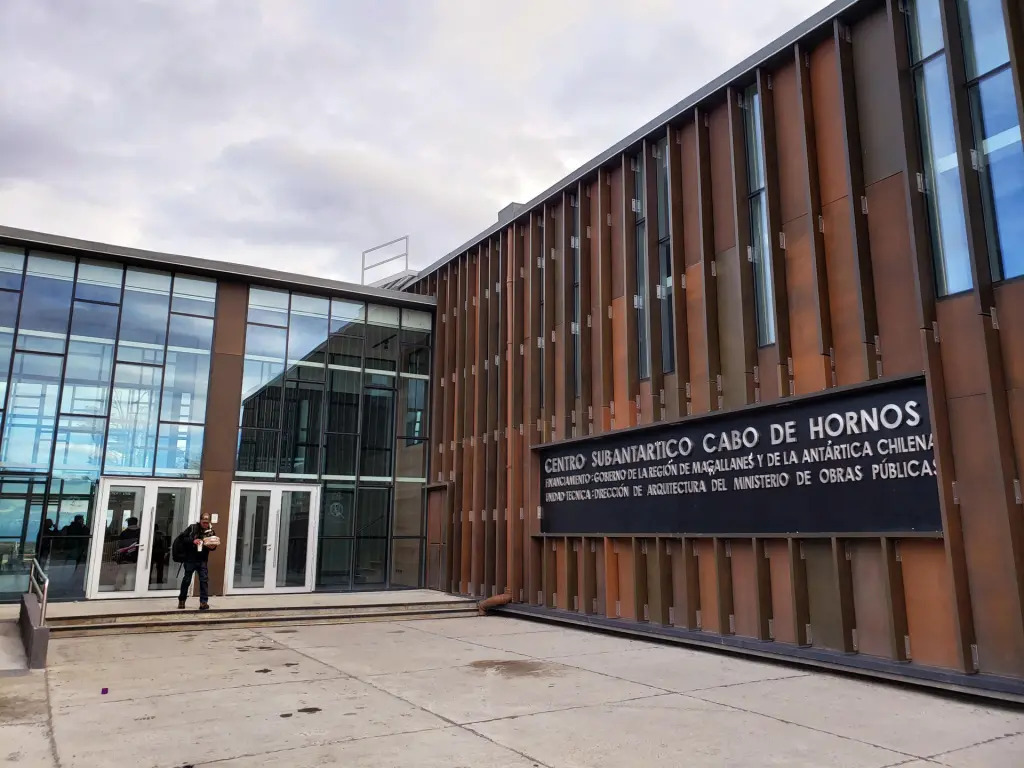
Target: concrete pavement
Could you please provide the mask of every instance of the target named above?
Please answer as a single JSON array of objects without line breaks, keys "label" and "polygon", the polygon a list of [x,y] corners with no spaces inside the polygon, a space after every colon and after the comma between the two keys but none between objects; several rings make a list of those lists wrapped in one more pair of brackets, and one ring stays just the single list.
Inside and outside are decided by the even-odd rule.
[{"label": "concrete pavement", "polygon": [[49,670],[0,679],[0,764],[46,768],[89,768],[114,765],[209,768],[347,766],[500,767],[787,766],[868,768],[946,766],[953,768],[1024,765],[1024,711],[739,658],[500,617],[447,619],[57,639],[50,644]]}]

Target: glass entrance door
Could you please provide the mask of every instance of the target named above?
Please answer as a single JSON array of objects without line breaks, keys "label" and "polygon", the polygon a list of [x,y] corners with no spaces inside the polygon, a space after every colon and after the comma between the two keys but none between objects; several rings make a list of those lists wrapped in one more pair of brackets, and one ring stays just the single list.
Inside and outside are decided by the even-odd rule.
[{"label": "glass entrance door", "polygon": [[315,546],[319,516],[319,486],[275,484],[234,483],[227,557],[227,591],[231,593],[310,592],[313,588]]},{"label": "glass entrance door", "polygon": [[171,541],[189,524],[199,519],[200,485],[197,481],[137,480],[126,478],[102,478],[98,490],[96,511],[93,516],[92,547],[87,585],[87,598],[110,598],[166,595],[179,589],[176,570],[171,563]]}]

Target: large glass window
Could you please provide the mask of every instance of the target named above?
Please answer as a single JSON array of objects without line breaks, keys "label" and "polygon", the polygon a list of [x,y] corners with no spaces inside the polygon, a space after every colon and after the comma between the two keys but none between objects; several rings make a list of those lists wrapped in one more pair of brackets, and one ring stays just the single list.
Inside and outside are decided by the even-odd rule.
[{"label": "large glass window", "polygon": [[150,366],[119,363],[115,371],[104,470],[104,474],[153,474],[156,448],[162,369]]},{"label": "large glass window", "polygon": [[[570,245],[573,268],[572,311],[572,320],[571,337],[574,380],[573,384],[575,397],[580,397],[582,389],[581,329],[581,314],[582,310],[581,291],[581,265],[582,253],[580,230],[580,205],[577,195],[568,195],[569,207],[567,214],[571,219],[571,226]],[[499,260],[501,256],[500,249],[504,239],[499,239]]]},{"label": "large glass window", "polygon": [[205,420],[213,331],[213,319],[171,314],[164,377],[161,416],[162,421],[201,424]]},{"label": "large glass window", "polygon": [[174,279],[171,311],[178,313],[208,317],[214,317],[215,311],[217,282],[213,280],[176,275]]},{"label": "large glass window", "polygon": [[669,218],[669,154],[667,137],[658,142],[656,149],[657,187],[657,219],[659,243],[659,291],[661,302],[661,330],[662,366],[665,373],[674,371],[675,364],[674,349],[674,299],[671,254],[671,234]]},{"label": "large glass window", "polygon": [[16,353],[13,362],[0,456],[5,471],[18,470],[49,471],[58,407],[63,358],[49,355]]},{"label": "large glass window", "polygon": [[76,280],[75,295],[76,299],[114,304],[120,304],[124,270],[121,265],[82,259],[79,263]]},{"label": "large glass window", "polygon": [[0,246],[0,290],[20,291],[22,287],[25,257],[23,249]]},{"label": "large glass window", "polygon": [[120,330],[118,341],[117,356],[119,361],[155,365],[162,365],[164,357],[170,302],[171,274],[129,267],[126,271]]},{"label": "large glass window", "polygon": [[107,414],[118,318],[118,306],[96,304],[76,301],[72,315],[71,332],[64,375],[61,409],[62,413],[102,416]]},{"label": "large glass window", "polygon": [[635,248],[636,294],[634,298],[636,316],[638,351],[639,379],[646,379],[650,377],[650,332],[647,311],[648,284],[646,199],[645,164],[643,153],[632,158],[634,188],[633,192],[632,207],[636,217],[635,236]]},{"label": "large glass window", "polygon": [[753,265],[755,304],[758,344],[762,346],[774,344],[776,340],[771,237],[768,224],[763,128],[763,119],[759,92],[756,83],[747,89],[744,96],[744,111],[750,231],[750,259]]},{"label": "large glass window", "polygon": [[31,253],[28,258],[18,330],[17,348],[24,351],[64,354],[67,337],[75,268],[74,258]]}]

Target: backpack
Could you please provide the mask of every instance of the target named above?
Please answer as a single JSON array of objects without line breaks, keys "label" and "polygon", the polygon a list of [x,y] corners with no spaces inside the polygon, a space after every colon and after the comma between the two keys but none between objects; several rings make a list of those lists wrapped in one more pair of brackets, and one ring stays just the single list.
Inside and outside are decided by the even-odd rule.
[{"label": "backpack", "polygon": [[191,536],[192,526],[190,525],[175,538],[172,544],[171,554],[174,562],[181,563],[187,562],[190,558],[190,553],[194,551],[193,540]]}]

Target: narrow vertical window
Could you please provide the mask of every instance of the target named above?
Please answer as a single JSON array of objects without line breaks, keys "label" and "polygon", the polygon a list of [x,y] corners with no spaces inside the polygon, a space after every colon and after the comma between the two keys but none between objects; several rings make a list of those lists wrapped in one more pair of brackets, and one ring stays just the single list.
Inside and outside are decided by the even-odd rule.
[{"label": "narrow vertical window", "polygon": [[753,264],[754,288],[758,341],[759,347],[774,344],[776,340],[772,262],[772,249],[768,224],[762,116],[760,98],[756,84],[747,89],[744,96],[745,134],[746,145],[750,239],[750,259]]},{"label": "narrow vertical window", "polygon": [[669,205],[668,142],[667,137],[656,144],[655,155],[657,174],[657,215],[659,259],[659,280],[661,304],[661,334],[662,370],[666,373],[674,371],[675,364],[674,349],[674,331],[673,320],[674,310],[672,265],[671,260],[671,235],[669,223]]},{"label": "narrow vertical window", "polygon": [[547,260],[544,256],[546,244],[543,216],[540,223],[541,231],[541,246],[540,250],[541,254],[536,256],[538,264],[539,284],[539,325],[538,344],[540,412],[543,413],[546,405],[545,400],[545,375],[546,377],[544,347],[547,343],[546,334],[546,313],[545,304],[546,282],[546,264]]},{"label": "narrow vertical window", "polygon": [[572,311],[573,324],[572,331],[572,350],[574,365],[574,391],[577,398],[581,396],[582,386],[582,366],[580,338],[581,331],[581,297],[580,288],[582,256],[580,234],[581,229],[580,220],[580,202],[576,195],[570,195],[571,236],[570,245],[573,257],[573,287],[572,298],[573,302]]},{"label": "narrow vertical window", "polygon": [[908,7],[908,32],[917,106],[924,175],[937,294],[943,296],[968,290],[973,286],[961,192],[960,164],[956,149],[948,75],[942,34],[941,17],[938,0],[915,0]]},{"label": "narrow vertical window", "polygon": [[642,380],[650,377],[650,357],[649,330],[646,304],[648,292],[648,286],[645,187],[645,161],[642,153],[633,157],[631,161],[634,179],[634,189],[631,204],[635,216],[636,270],[636,293],[634,300],[636,315],[639,378]]}]

